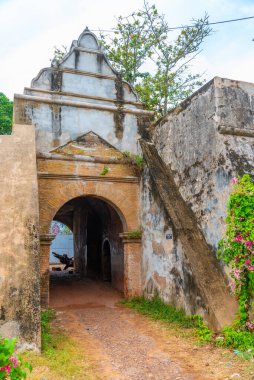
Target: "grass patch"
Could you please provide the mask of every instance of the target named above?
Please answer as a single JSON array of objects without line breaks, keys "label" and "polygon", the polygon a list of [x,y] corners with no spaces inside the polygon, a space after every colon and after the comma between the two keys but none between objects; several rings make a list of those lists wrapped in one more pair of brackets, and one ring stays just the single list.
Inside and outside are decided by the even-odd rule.
[{"label": "grass patch", "polygon": [[27,380],[69,380],[73,379],[78,380],[93,380],[97,378],[94,375],[83,347],[80,347],[76,341],[66,335],[60,327],[52,326],[52,322],[56,317],[56,311],[49,309],[42,312],[41,322],[42,326],[42,353],[39,355],[32,353],[25,353],[24,357],[33,367],[32,374],[27,377]]},{"label": "grass patch", "polygon": [[237,350],[244,351],[242,352],[248,351],[253,357],[254,353],[254,333],[249,331],[241,331],[240,327],[236,326],[231,326],[225,327],[222,331],[219,336],[215,337],[216,346],[230,348]]},{"label": "grass patch", "polygon": [[239,327],[233,326],[225,327],[219,334],[215,334],[204,324],[201,316],[197,315],[186,315],[184,311],[177,309],[171,305],[165,304],[158,296],[150,300],[141,297],[135,297],[129,300],[124,300],[120,303],[137,311],[142,314],[147,316],[154,320],[161,321],[175,328],[178,333],[181,328],[182,334],[186,336],[185,332],[188,328],[190,335],[198,337],[199,343],[206,343],[208,342],[218,347],[230,348],[235,353],[246,359],[251,359],[254,355],[254,333],[246,331],[241,331]]},{"label": "grass patch", "polygon": [[130,300],[124,300],[120,302],[127,307],[134,309],[141,313],[141,314],[149,316],[151,319],[160,321],[165,322],[184,329],[193,329],[196,335],[198,335],[201,341],[211,341],[212,332],[204,324],[202,318],[198,315],[187,315],[182,309],[177,309],[171,305],[165,304],[158,296],[150,300],[143,297],[135,297]]},{"label": "grass patch", "polygon": [[50,353],[53,349],[54,350],[52,333],[51,328],[51,321],[55,319],[56,315],[56,313],[54,309],[46,309],[48,310],[43,310],[41,314],[41,330],[42,348],[42,352],[46,353]]}]

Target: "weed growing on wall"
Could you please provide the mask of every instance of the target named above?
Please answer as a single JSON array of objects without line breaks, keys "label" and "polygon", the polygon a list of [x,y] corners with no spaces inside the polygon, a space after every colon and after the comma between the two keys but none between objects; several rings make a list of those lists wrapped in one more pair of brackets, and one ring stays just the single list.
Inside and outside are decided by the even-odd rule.
[{"label": "weed growing on wall", "polygon": [[140,228],[136,230],[132,230],[127,233],[129,234],[127,234],[129,239],[141,239],[142,235],[142,229],[140,226]]},{"label": "weed growing on wall", "polygon": [[108,174],[109,170],[110,169],[106,166],[104,166],[100,174],[102,176],[106,176],[104,175]]},{"label": "weed growing on wall", "polygon": [[133,154],[128,151],[124,151],[123,154],[132,165],[136,165],[141,171],[142,169],[144,164],[144,160],[142,156],[135,154]]},{"label": "weed growing on wall", "polygon": [[233,178],[233,190],[230,196],[226,220],[226,236],[219,244],[218,257],[222,259],[231,269],[231,273],[232,281],[231,286],[235,293],[239,307],[239,324],[242,330],[254,332],[253,309],[254,287],[254,184],[252,178],[246,174],[241,178]]}]

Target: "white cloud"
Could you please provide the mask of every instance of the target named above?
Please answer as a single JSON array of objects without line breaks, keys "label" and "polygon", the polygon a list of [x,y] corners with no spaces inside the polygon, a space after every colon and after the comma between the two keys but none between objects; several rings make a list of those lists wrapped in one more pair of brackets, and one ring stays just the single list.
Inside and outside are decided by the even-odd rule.
[{"label": "white cloud", "polygon": [[[30,85],[31,80],[38,72],[42,68],[49,65],[54,45],[69,45],[73,39],[77,39],[83,29],[87,26],[91,29],[98,28],[109,28],[115,26],[115,16],[128,14],[142,6],[144,0],[131,0],[124,2],[117,0],[95,0],[91,1],[81,0],[47,0],[35,2],[34,0],[0,0],[0,33],[1,37],[0,52],[0,90],[12,98],[14,92],[22,92],[24,86]],[[254,36],[254,19],[249,21],[229,24],[216,27],[217,32],[205,42],[203,51],[196,61],[194,68],[200,72],[206,71],[208,80],[212,76],[216,75],[245,80],[254,82],[254,77],[252,72],[254,53],[254,42],[250,42]],[[188,23],[190,19],[200,17],[207,11],[211,15],[210,20],[215,21],[224,19],[250,16],[254,16],[254,7],[253,0],[191,0],[150,0],[150,4],[155,2],[160,12],[165,13],[167,19],[172,26]]]}]

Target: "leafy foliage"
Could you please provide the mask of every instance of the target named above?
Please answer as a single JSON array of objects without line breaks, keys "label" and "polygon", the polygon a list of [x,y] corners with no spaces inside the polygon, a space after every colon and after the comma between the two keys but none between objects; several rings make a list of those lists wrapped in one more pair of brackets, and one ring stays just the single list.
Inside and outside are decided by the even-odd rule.
[{"label": "leafy foliage", "polygon": [[12,128],[13,106],[13,102],[8,99],[4,94],[0,92],[0,134],[11,134]]},{"label": "leafy foliage", "polygon": [[59,66],[59,65],[63,60],[63,59],[67,52],[67,47],[63,45],[59,48],[55,46],[54,47],[53,59],[51,61],[52,66]]},{"label": "leafy foliage", "polygon": [[16,344],[16,339],[6,339],[0,338],[0,379],[21,380],[26,379],[27,375],[26,368],[31,372],[33,368],[27,362],[23,362],[22,358],[18,355],[14,355],[14,352]]},{"label": "leafy foliage", "polygon": [[[208,25],[208,16],[206,15],[202,18],[193,21],[193,25],[182,29],[174,41],[170,41],[169,36],[172,31],[165,19],[164,15],[160,15],[154,4],[150,6],[146,0],[142,9],[137,11],[126,17],[118,17],[116,26],[113,38],[101,33],[101,42],[105,49],[108,57],[114,67],[121,72],[124,79],[133,85],[140,98],[145,104],[148,109],[155,110],[158,116],[164,115],[171,108],[175,106],[182,100],[188,96],[195,88],[203,83],[199,74],[193,76],[189,71],[189,65],[198,53],[203,40],[212,32]],[[145,65],[151,67],[148,73],[143,71]]]},{"label": "leafy foliage", "polygon": [[252,303],[254,296],[254,185],[253,181],[249,175],[245,174],[241,179],[233,178],[233,189],[228,204],[228,210],[226,220],[227,226],[225,239],[220,241],[218,255],[231,269],[232,285],[238,301],[239,307],[239,322],[241,327],[250,331],[254,331],[254,322],[252,319]]},{"label": "leafy foliage", "polygon": [[[225,327],[221,333],[219,338],[215,338],[216,345],[220,347],[229,347],[234,349],[238,349],[244,351],[246,351],[254,348],[254,335],[252,332],[248,331],[242,331],[236,326],[227,326],[229,327]],[[221,338],[223,339],[218,339]]]}]

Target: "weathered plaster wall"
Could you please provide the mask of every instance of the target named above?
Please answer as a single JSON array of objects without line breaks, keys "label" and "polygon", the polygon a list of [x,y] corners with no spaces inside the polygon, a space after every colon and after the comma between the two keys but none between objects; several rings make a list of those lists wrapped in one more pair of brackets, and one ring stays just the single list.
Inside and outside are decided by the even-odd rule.
[{"label": "weathered plaster wall", "polygon": [[[173,169],[175,182],[179,187],[180,193],[193,210],[209,244],[215,248],[225,229],[226,204],[231,190],[231,180],[233,176],[248,173],[254,174],[254,85],[220,78],[215,78],[185,102],[178,108],[170,113],[158,123],[154,130],[153,139],[163,161]],[[253,137],[247,136],[253,133]]]},{"label": "weathered plaster wall", "polygon": [[187,259],[184,255],[181,243],[175,234],[172,223],[166,212],[155,187],[150,177],[148,168],[146,168],[143,174],[142,181],[141,201],[142,207],[141,217],[143,230],[142,243],[143,252],[142,263],[142,285],[144,293],[147,297],[152,297],[158,295],[167,302],[173,304],[178,308],[182,308],[188,313],[198,313],[204,316],[204,306],[194,279]]},{"label": "weathered plaster wall", "polygon": [[34,128],[29,125],[14,125],[12,136],[0,136],[0,152],[1,170],[0,174],[1,198],[0,241],[1,251],[0,280],[0,335],[8,337],[19,337],[19,348],[24,349],[40,349],[40,304],[39,281],[39,251],[38,228],[38,193],[35,148],[35,137]]},{"label": "weathered plaster wall", "polygon": [[30,88],[25,88],[24,95],[15,95],[14,108],[14,118],[16,123],[33,124],[36,130],[36,145],[37,153],[48,153],[53,149],[66,143],[92,130],[105,139],[118,149],[135,153],[138,151],[137,139],[145,128],[147,124],[147,119],[153,118],[153,113],[144,109],[130,85],[121,79],[120,75],[111,67],[101,48],[95,35],[86,29],[80,36],[78,41],[73,41],[70,51],[66,55],[61,63],[52,62],[52,67],[43,69],[32,82]]}]

